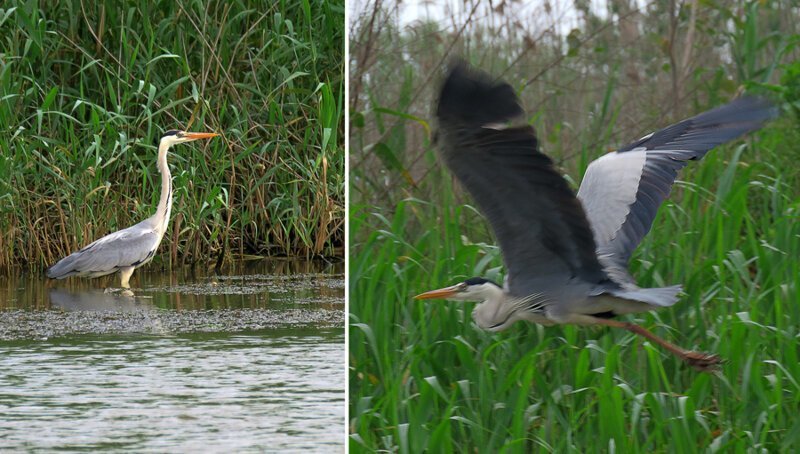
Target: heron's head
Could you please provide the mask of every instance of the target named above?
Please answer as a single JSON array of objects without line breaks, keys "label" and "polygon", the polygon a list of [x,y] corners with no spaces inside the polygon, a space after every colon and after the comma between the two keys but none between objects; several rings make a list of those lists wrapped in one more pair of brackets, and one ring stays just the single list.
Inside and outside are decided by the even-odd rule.
[{"label": "heron's head", "polygon": [[478,326],[483,329],[491,331],[499,331],[507,328],[517,320],[515,308],[505,302],[503,289],[496,283],[485,278],[475,277],[452,286],[426,292],[416,296],[415,299],[432,299],[436,298],[460,301],[476,301],[482,303],[475,307],[472,316]]},{"label": "heron's head", "polygon": [[455,285],[426,292],[414,297],[416,299],[443,299],[459,301],[483,301],[502,297],[502,288],[497,284],[492,281],[479,277],[473,277]]},{"label": "heron's head", "polygon": [[168,147],[176,144],[188,142],[200,139],[206,139],[218,136],[220,134],[214,133],[207,133],[189,132],[177,130],[167,130],[160,139],[160,143]]}]

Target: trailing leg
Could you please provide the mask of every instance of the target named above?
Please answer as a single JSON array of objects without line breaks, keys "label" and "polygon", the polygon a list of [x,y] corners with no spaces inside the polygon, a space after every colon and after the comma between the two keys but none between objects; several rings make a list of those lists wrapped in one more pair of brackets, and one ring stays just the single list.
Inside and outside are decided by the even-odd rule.
[{"label": "trailing leg", "polygon": [[625,329],[634,333],[642,336],[666,349],[697,370],[704,371],[713,371],[721,362],[721,358],[717,355],[683,349],[661,338],[644,328],[633,323],[609,319],[595,318],[596,324]]}]

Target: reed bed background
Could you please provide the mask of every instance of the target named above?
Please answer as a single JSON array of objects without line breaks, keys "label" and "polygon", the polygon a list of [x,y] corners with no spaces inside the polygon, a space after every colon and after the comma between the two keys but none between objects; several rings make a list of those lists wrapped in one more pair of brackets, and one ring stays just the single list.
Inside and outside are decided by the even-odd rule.
[{"label": "reed bed background", "polygon": [[343,256],[344,233],[344,157],[343,134],[344,78],[344,3],[307,0],[270,2],[242,0],[227,2],[85,2],[81,0],[30,2],[11,0],[0,8],[0,269],[44,266],[106,233],[131,225],[153,214],[159,195],[160,181],[155,163],[157,141],[167,129],[221,132],[225,137],[176,147],[169,157],[175,190],[173,216],[164,248],[155,260],[174,265],[252,255]]},{"label": "reed bed background", "polygon": [[[349,427],[351,452],[787,452],[800,445],[800,350],[800,218],[800,150],[800,73],[796,1],[682,2],[663,0],[641,3],[608,1],[608,11],[594,11],[587,2],[524,5],[506,2],[431,2],[418,6],[424,18],[409,22],[409,6],[382,2],[357,2],[350,20],[350,275]],[[516,86],[545,151],[576,186],[590,160],[649,132],[722,103],[744,90],[770,95],[780,103],[784,115],[753,136],[716,149],[684,171],[632,261],[632,273],[643,287],[682,283],[686,294],[675,307],[630,318],[683,346],[718,353],[727,360],[717,374],[697,373],[656,347],[624,331],[566,326],[547,328],[521,322],[498,335],[479,330],[470,319],[474,304],[414,301],[415,294],[479,275],[502,281],[502,261],[487,224],[436,159],[432,144],[432,106],[443,64],[456,54]]]}]

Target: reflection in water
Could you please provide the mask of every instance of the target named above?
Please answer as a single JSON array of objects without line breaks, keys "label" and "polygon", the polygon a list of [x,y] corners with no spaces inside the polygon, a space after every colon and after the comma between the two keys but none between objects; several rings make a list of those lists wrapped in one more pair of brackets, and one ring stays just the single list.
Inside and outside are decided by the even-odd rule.
[{"label": "reflection in water", "polygon": [[154,309],[151,299],[113,294],[106,293],[100,290],[78,291],[72,291],[61,289],[50,289],[49,294],[49,298],[52,308],[68,311],[113,312],[136,312],[150,310]]},{"label": "reflection in water", "polygon": [[319,330],[278,330],[251,336],[219,334],[160,337],[90,338],[0,346],[0,437],[4,450],[108,450],[171,452],[234,452],[244,450],[340,452],[344,444],[344,395],[343,332],[337,329]]},{"label": "reflection in water", "polygon": [[[157,308],[186,310],[236,308],[266,308],[275,309],[297,307],[298,304],[337,310],[343,309],[344,286],[342,263],[329,264],[325,262],[286,260],[261,260],[237,263],[228,267],[218,274],[210,270],[195,268],[182,268],[169,272],[165,272],[152,265],[139,269],[132,279],[131,283],[137,298],[149,299]],[[51,302],[51,289],[76,293],[96,292],[115,285],[114,276],[95,279],[70,278],[63,281],[47,280],[42,273],[34,274],[11,274],[6,282],[0,282],[0,311],[7,309],[44,310],[59,307]]]},{"label": "reflection in water", "polygon": [[102,293],[103,288],[114,285],[114,276],[92,280],[46,281],[42,275],[15,274],[0,282],[0,445],[5,450],[90,450],[231,452],[245,450],[339,452],[344,449],[344,283],[342,265],[290,261],[238,263],[219,275],[195,268],[162,273],[153,264],[137,271],[132,281],[137,297]]}]

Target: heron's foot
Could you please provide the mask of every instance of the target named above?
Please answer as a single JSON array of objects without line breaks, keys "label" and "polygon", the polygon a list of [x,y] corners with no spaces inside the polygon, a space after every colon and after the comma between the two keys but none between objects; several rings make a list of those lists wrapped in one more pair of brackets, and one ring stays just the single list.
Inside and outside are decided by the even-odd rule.
[{"label": "heron's foot", "polygon": [[134,297],[135,295],[131,289],[129,288],[106,288],[104,291],[105,294],[116,294],[121,296],[130,297]]},{"label": "heron's foot", "polygon": [[722,362],[722,358],[715,354],[710,354],[701,352],[687,351],[681,357],[686,363],[698,371],[711,372],[718,370]]}]

